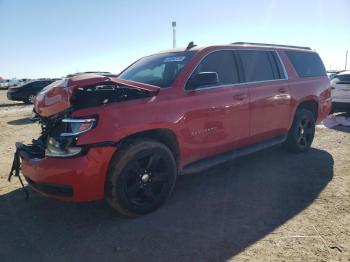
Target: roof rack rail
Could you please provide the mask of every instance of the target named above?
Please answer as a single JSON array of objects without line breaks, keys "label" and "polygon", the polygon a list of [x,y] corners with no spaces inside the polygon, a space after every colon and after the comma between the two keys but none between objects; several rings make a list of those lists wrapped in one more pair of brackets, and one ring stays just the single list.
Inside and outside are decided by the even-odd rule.
[{"label": "roof rack rail", "polygon": [[290,45],[286,45],[274,44],[260,43],[244,42],[233,42],[235,43],[231,43],[231,45],[252,45],[269,46],[281,47],[292,48],[302,49],[309,50],[313,50],[309,47],[296,46]]}]

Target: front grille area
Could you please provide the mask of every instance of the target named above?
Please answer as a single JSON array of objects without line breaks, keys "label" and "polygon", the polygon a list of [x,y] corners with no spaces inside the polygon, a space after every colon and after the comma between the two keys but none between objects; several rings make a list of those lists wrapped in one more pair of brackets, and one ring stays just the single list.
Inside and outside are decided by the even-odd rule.
[{"label": "front grille area", "polygon": [[33,138],[32,143],[32,144],[27,145],[20,143],[18,143],[17,141],[16,146],[19,151],[19,153],[23,158],[28,159],[38,158],[41,159],[45,157],[45,152],[46,144],[41,141],[43,140],[34,140]]}]

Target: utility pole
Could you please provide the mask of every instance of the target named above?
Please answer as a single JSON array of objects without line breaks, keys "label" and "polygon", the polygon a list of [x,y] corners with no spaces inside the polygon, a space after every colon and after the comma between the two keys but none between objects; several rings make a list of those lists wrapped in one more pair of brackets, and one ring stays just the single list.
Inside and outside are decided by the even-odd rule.
[{"label": "utility pole", "polygon": [[176,21],[174,21],[172,22],[173,34],[173,48],[177,47],[176,46]]},{"label": "utility pole", "polygon": [[346,50],[345,61],[345,71],[347,68],[347,62],[348,50]]}]

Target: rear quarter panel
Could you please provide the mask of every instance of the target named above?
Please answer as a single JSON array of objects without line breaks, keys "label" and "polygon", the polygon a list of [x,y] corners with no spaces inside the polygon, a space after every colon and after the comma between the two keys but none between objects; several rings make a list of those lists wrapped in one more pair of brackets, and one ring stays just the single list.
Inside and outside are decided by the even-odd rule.
[{"label": "rear quarter panel", "polygon": [[289,127],[291,127],[294,118],[295,112],[300,104],[305,101],[312,100],[316,101],[318,104],[318,109],[316,122],[318,123],[322,121],[329,113],[331,109],[331,87],[330,82],[327,76],[309,77],[300,78],[297,73],[287,56],[283,51],[279,51],[280,57],[281,57],[287,71],[289,80],[289,89],[291,97],[291,105],[293,109],[289,122]]}]

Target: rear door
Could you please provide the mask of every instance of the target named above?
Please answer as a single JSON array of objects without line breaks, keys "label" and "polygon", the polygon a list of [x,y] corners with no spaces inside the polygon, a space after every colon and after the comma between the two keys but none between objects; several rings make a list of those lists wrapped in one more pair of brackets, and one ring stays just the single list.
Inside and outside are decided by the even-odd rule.
[{"label": "rear door", "polygon": [[250,97],[250,108],[251,112],[250,121],[250,125],[251,143],[253,143],[287,133],[291,110],[291,99],[286,73],[278,55],[275,51],[253,50],[239,50],[237,51],[244,74],[244,78]]}]

